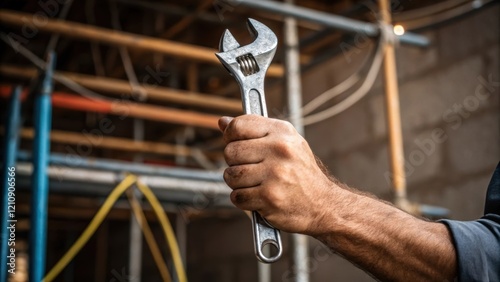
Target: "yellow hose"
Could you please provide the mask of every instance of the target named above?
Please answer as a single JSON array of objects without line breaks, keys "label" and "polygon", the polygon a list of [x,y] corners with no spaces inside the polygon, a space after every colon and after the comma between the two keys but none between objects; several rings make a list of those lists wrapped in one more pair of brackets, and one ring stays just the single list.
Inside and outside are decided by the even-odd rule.
[{"label": "yellow hose", "polygon": [[[82,248],[95,232],[120,196],[132,185],[137,181],[137,177],[133,175],[128,175],[121,183],[114,188],[88,226],[76,241],[64,255],[48,273],[42,281],[45,282],[49,282],[53,281]],[[174,265],[179,281],[180,282],[187,282],[187,278],[174,232],[170,223],[159,201],[149,187],[139,182],[137,182],[137,187],[144,195],[152,207],[156,214],[164,232],[168,244],[170,248]]]},{"label": "yellow hose", "polygon": [[81,249],[95,232],[111,209],[114,204],[127,188],[131,186],[137,179],[134,175],[128,175],[119,185],[114,188],[88,226],[76,241],[65,254],[48,273],[43,280],[45,282],[50,282],[54,280],[57,276],[67,265],[75,256]]},{"label": "yellow hose", "polygon": [[182,261],[181,256],[174,232],[170,223],[160,203],[154,194],[149,187],[142,183],[137,180],[137,186],[144,195],[152,207],[156,214],[165,234],[168,243],[170,248],[175,269],[179,280],[179,282],[187,282],[187,278]]},{"label": "yellow hose", "polygon": [[131,207],[136,219],[140,226],[143,232],[146,241],[150,249],[151,253],[161,275],[164,282],[171,282],[170,274],[167,267],[157,243],[152,232],[138,200],[132,196],[133,190],[128,190],[126,194],[130,203]]}]

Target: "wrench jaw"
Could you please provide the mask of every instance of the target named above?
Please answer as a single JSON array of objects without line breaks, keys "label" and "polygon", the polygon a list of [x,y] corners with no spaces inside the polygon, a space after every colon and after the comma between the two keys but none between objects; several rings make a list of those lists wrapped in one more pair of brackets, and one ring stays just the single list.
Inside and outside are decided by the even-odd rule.
[{"label": "wrench jaw", "polygon": [[222,52],[227,52],[231,50],[234,50],[240,47],[240,45],[229,30],[227,29],[226,29],[219,43],[219,50]]},{"label": "wrench jaw", "polygon": [[[276,51],[278,41],[276,35],[265,25],[253,19],[248,19],[247,26],[250,33],[254,38],[253,42],[245,46],[241,46],[234,37],[229,30],[226,30],[221,38],[219,45],[220,52],[215,54],[231,75],[235,77],[241,85],[259,85],[263,84],[266,72],[271,63]],[[249,68],[257,71],[248,71]],[[253,67],[254,62],[256,66]]]}]

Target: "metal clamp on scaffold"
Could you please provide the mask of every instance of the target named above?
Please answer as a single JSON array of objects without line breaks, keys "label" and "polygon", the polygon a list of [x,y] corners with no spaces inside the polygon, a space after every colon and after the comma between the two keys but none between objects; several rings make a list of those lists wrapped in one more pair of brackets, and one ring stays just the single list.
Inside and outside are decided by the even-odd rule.
[{"label": "metal clamp on scaffold", "polygon": [[[229,30],[225,31],[220,42],[220,53],[215,54],[232,76],[236,78],[240,86],[244,112],[246,114],[255,114],[267,117],[267,111],[264,92],[264,85],[265,73],[270,65],[276,51],[278,41],[276,36],[267,26],[253,19],[248,19],[247,25],[250,32],[255,39],[252,43],[241,47]],[[258,212],[252,211],[252,221],[254,240],[255,254],[260,261],[266,263],[271,263],[276,261],[282,256],[282,246],[280,232],[269,223]],[[264,246],[269,244],[273,245],[277,249],[277,253],[273,256],[267,257],[263,251]]]}]

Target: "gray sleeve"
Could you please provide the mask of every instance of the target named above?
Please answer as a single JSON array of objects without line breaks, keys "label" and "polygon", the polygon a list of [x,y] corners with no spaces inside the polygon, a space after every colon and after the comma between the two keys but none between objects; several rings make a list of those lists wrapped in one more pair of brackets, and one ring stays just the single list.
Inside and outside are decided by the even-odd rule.
[{"label": "gray sleeve", "polygon": [[494,214],[488,214],[480,219],[473,221],[440,220],[440,222],[445,224],[448,228],[453,238],[454,244],[456,250],[458,267],[458,281],[500,281],[500,215]]}]

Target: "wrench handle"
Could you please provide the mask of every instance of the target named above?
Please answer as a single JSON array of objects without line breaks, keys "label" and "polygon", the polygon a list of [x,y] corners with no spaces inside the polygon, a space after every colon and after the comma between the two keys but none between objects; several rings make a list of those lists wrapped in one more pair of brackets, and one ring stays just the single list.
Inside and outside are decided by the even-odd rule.
[{"label": "wrench handle", "polygon": [[[282,256],[282,244],[279,230],[275,228],[257,212],[253,210],[252,215],[252,225],[254,240],[255,255],[262,263],[271,263],[276,261]],[[243,106],[245,114],[255,114],[267,117],[267,111],[263,89],[249,88],[251,89],[243,89]],[[264,246],[270,244],[276,248],[276,254],[273,256],[267,256],[263,251]]]},{"label": "wrench handle", "polygon": [[[256,211],[252,211],[252,226],[254,238],[254,245],[256,257],[263,263],[272,263],[276,261],[281,257],[282,253],[282,246],[280,234],[279,230],[275,228],[269,223]],[[271,254],[265,254],[263,250],[264,246],[269,244],[274,246],[277,252],[273,257]]]}]

